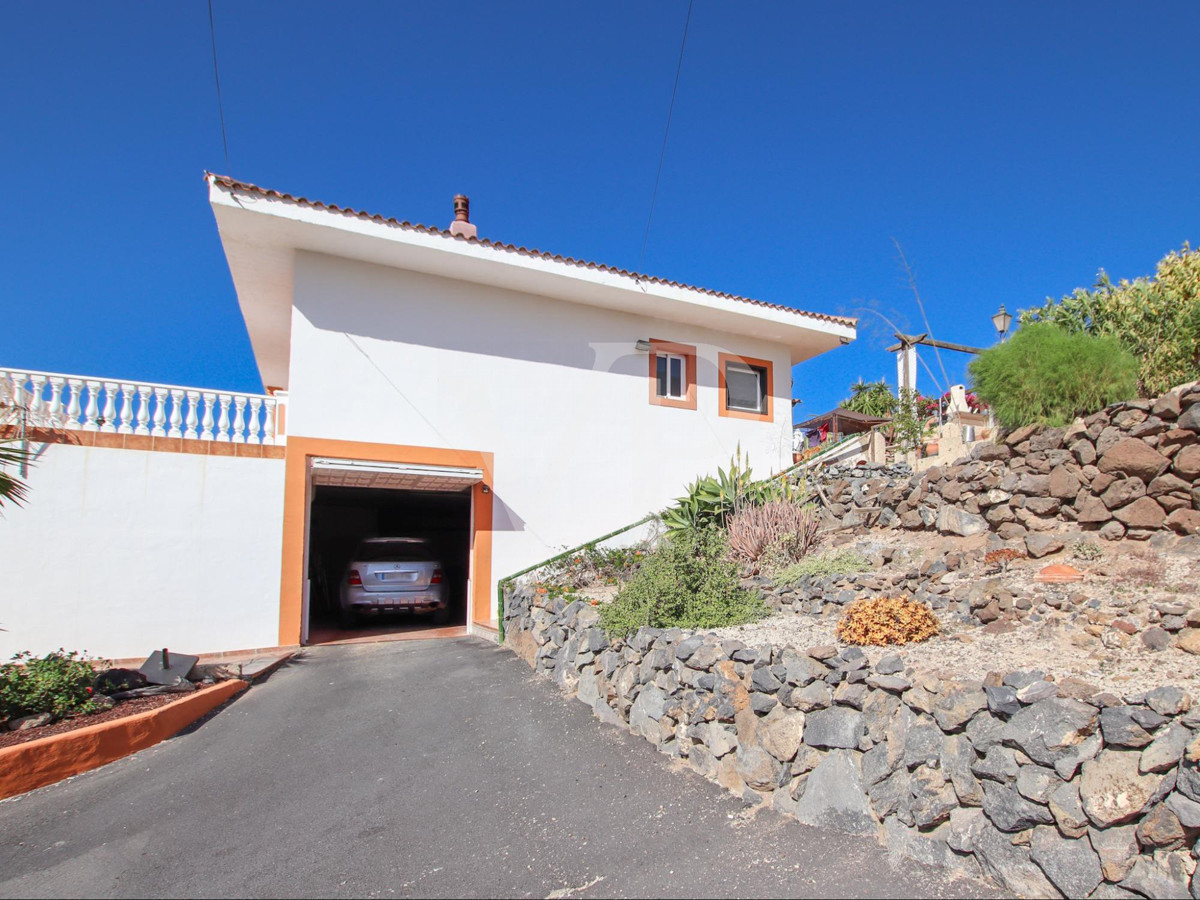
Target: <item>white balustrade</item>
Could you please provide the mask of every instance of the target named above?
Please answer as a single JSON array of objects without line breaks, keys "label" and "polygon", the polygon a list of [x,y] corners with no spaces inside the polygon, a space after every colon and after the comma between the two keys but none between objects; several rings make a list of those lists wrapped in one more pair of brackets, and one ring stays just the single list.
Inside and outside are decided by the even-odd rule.
[{"label": "white balustrade", "polygon": [[149,399],[151,388],[145,385],[137,386],[139,401],[137,415],[137,423],[134,433],[141,436],[145,436],[151,434],[148,426],[150,407]]},{"label": "white balustrade", "polygon": [[0,424],[57,430],[96,431],[107,434],[136,435],[264,445],[283,443],[286,437],[276,428],[281,402],[275,396],[214,391],[140,382],[119,382],[53,373],[0,368]]},{"label": "white balustrade", "polygon": [[[256,396],[251,396],[249,401],[251,409],[250,419],[253,423],[259,421],[260,409],[263,402],[263,398]],[[247,443],[256,444],[261,443],[256,430],[247,435]]]}]

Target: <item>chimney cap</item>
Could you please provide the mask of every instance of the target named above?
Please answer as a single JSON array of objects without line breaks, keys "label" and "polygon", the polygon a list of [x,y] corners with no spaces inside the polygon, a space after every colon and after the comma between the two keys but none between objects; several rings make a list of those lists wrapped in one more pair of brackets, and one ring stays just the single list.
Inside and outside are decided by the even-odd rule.
[{"label": "chimney cap", "polygon": [[469,198],[463,194],[455,194],[453,201],[455,217],[448,229],[452,235],[472,238],[477,236],[477,230],[475,225],[471,224],[469,216],[470,204]]}]

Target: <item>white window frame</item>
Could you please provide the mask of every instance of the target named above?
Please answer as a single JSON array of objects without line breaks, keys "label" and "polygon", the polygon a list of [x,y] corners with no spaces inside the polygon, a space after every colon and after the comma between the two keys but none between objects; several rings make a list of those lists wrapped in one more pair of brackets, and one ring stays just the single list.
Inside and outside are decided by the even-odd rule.
[{"label": "white window frame", "polygon": [[[765,378],[767,374],[761,368],[744,363],[732,361],[726,361],[726,408],[734,411],[761,414],[766,414]],[[736,405],[732,402],[732,398],[728,388],[728,373],[734,369],[741,374],[749,374],[755,376],[757,382],[756,395],[758,401],[756,405],[751,407]]]},{"label": "white window frame", "polygon": [[[665,360],[666,372],[666,393],[659,393],[656,374],[656,396],[665,399],[680,401],[687,399],[688,391],[688,361],[686,356],[680,354],[660,351],[656,354],[657,358]],[[681,391],[677,394],[671,393],[671,361],[678,361],[680,372],[679,386]]]}]

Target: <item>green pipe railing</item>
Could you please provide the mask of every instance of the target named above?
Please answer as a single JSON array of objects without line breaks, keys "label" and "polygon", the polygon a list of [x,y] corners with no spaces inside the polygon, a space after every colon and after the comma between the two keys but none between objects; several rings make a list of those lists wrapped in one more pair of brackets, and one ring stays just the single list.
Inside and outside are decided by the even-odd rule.
[{"label": "green pipe railing", "polygon": [[[498,623],[498,635],[500,643],[503,644],[505,635],[504,622],[504,589],[518,578],[579,552],[638,527],[658,517],[658,513],[652,513],[635,522],[588,541],[502,578],[497,583]],[[796,463],[775,474],[754,483],[759,484],[785,477],[812,460],[811,458],[801,463]]]},{"label": "green pipe railing", "polygon": [[498,633],[500,644],[504,642],[504,589],[518,578],[579,552],[593,547],[604,541],[617,536],[649,522],[657,517],[657,513],[652,513],[633,523],[620,528],[559,553],[551,557],[505,577],[497,581],[498,613]]}]

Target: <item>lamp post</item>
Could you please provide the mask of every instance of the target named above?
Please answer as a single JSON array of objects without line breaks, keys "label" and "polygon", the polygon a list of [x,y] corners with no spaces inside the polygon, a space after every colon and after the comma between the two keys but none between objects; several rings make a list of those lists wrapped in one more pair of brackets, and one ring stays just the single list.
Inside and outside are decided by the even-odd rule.
[{"label": "lamp post", "polygon": [[1008,314],[1003,303],[998,312],[990,318],[999,335],[1002,343],[1006,339],[1012,320],[1012,316]]}]

